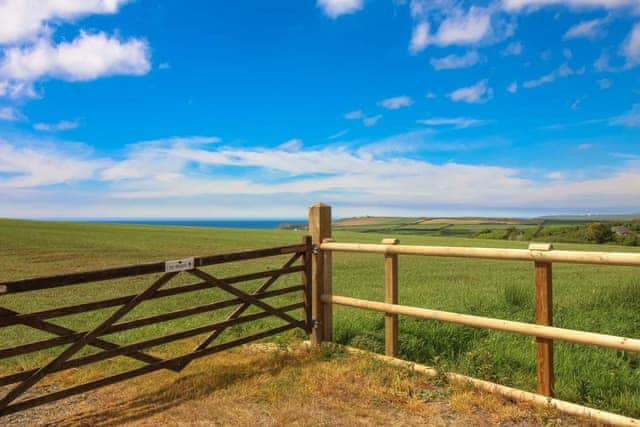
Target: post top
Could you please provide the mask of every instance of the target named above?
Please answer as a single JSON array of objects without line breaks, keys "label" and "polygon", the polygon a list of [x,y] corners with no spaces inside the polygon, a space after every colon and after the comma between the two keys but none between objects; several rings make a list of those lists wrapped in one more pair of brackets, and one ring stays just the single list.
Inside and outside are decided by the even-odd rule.
[{"label": "post top", "polygon": [[317,203],[312,205],[311,204],[310,208],[329,208],[330,206],[326,204],[322,203]]},{"label": "post top", "polygon": [[553,245],[549,243],[530,243],[529,247],[528,248],[529,250],[542,251],[549,251],[554,249]]},{"label": "post top", "polygon": [[394,245],[399,243],[399,239],[395,238],[383,238],[381,243],[384,244],[390,245]]}]

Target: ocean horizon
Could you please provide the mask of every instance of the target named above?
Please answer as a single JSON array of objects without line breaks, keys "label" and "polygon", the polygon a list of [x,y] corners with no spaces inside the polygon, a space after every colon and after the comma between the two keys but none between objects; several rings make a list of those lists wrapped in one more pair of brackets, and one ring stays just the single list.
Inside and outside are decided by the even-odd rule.
[{"label": "ocean horizon", "polygon": [[105,223],[114,224],[151,225],[158,226],[177,226],[200,227],[223,228],[258,229],[275,229],[284,224],[303,224],[308,221],[305,219],[88,219],[84,220],[74,220],[78,222]]}]

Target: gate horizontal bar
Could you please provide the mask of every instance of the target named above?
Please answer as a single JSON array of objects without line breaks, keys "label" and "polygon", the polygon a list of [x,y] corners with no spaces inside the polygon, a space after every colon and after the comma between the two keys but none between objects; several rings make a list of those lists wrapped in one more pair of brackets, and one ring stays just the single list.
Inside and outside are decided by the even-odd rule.
[{"label": "gate horizontal bar", "polygon": [[347,297],[341,296],[334,296],[323,294],[321,300],[326,303],[341,305],[381,312],[404,315],[426,319],[435,320],[475,327],[491,329],[531,336],[599,346],[609,348],[629,351],[640,352],[640,339],[635,339],[574,330],[484,317],[400,305],[383,303]]},{"label": "gate horizontal bar", "polygon": [[[165,271],[165,261],[141,264],[91,271],[12,281],[0,283],[0,294],[25,292],[42,289],[47,289],[79,284],[109,280],[155,273],[161,273]],[[217,255],[198,257],[194,258],[195,267],[226,263],[230,262],[276,256],[293,253],[303,253],[306,249],[305,245],[298,244],[286,246]]]},{"label": "gate horizontal bar", "polygon": [[[266,312],[262,312],[254,314],[223,321],[208,325],[168,335],[123,346],[98,353],[67,361],[58,368],[50,372],[52,373],[59,372],[67,369],[76,368],[118,356],[129,354],[130,352],[137,351],[195,336],[208,332],[221,329],[240,324],[265,318],[272,315]],[[36,368],[31,370],[5,376],[0,378],[0,386],[11,384],[27,378],[38,370]],[[280,308],[285,311],[292,311],[303,307],[303,303],[297,303],[286,306]],[[298,324],[292,326],[303,328],[302,321]]]},{"label": "gate horizontal bar", "polygon": [[159,370],[168,368],[174,365],[186,362],[209,355],[244,344],[271,336],[296,328],[296,325],[287,324],[280,327],[268,330],[249,336],[211,347],[192,353],[142,367],[109,377],[72,387],[46,395],[15,403],[6,407],[0,412],[0,416],[6,415],[78,394]]},{"label": "gate horizontal bar", "polygon": [[[160,322],[167,321],[213,311],[223,308],[243,304],[243,300],[239,298],[232,299],[163,314],[131,321],[114,325],[110,327],[99,336],[107,335],[141,327]],[[0,350],[0,359],[12,357],[46,349],[73,342],[87,333],[84,331],[22,345]],[[304,290],[302,284],[290,287],[260,293],[255,295],[258,299],[264,299]]]}]

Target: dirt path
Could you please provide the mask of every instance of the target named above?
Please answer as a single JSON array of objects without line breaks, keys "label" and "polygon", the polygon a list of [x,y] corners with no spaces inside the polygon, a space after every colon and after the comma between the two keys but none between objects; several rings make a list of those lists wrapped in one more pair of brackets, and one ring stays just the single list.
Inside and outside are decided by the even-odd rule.
[{"label": "dirt path", "polygon": [[0,419],[0,425],[23,426],[40,426],[187,425],[392,425],[474,426],[585,425],[549,411],[515,404],[494,396],[443,384],[405,369],[395,368],[364,355],[346,355],[335,349],[312,352],[269,345],[258,345],[216,355],[196,362],[179,375],[159,372]]}]

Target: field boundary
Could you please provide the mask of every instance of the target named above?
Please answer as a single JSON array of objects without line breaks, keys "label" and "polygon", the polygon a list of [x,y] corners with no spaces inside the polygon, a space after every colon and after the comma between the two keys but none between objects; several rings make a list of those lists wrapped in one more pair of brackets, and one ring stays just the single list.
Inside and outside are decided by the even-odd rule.
[{"label": "field boundary", "polygon": [[[640,253],[556,251],[551,244],[533,243],[526,249],[505,249],[400,245],[398,239],[392,238],[383,239],[380,244],[338,243],[331,238],[331,207],[323,204],[318,204],[310,207],[309,222],[313,245],[312,280],[312,308],[313,324],[311,344],[316,346],[333,341],[333,305],[340,305],[385,313],[385,356],[397,359],[399,346],[398,331],[398,316],[402,315],[475,327],[502,331],[536,337],[537,394],[521,395],[535,403],[540,403],[540,398],[554,400],[554,357],[553,341],[558,340],[640,353],[640,339],[629,338],[553,327],[552,300],[553,281],[552,266],[554,262],[619,266],[640,266]],[[535,289],[535,324],[414,307],[398,304],[398,255],[475,258],[533,262]],[[332,293],[332,252],[348,252],[380,254],[384,256],[384,303],[336,295]],[[592,412],[598,420],[616,425],[640,425],[639,420],[595,410],[575,404],[571,404]],[[567,402],[558,401],[557,409],[569,408]]]}]

